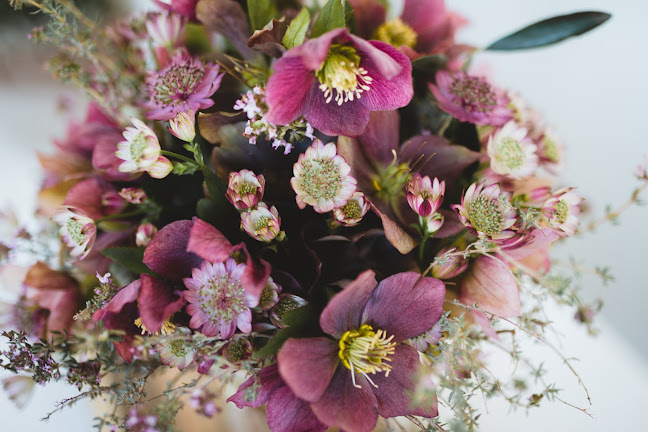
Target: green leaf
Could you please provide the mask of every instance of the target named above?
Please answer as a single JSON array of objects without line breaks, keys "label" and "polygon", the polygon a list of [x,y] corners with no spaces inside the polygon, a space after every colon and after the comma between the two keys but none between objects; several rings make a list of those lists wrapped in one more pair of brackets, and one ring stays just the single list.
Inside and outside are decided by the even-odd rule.
[{"label": "green leaf", "polygon": [[612,16],[608,13],[592,11],[588,11],[553,17],[536,23],[522,29],[495,42],[486,48],[486,50],[497,51],[503,51],[535,48],[554,44],[574,36],[577,36],[595,28],[605,22]]},{"label": "green leaf", "polygon": [[310,37],[315,38],[336,28],[345,27],[345,13],[344,6],[340,0],[329,0],[321,10],[313,27]]},{"label": "green leaf", "polygon": [[282,41],[285,47],[289,49],[302,44],[304,41],[310,22],[310,14],[307,8],[303,8],[300,12],[291,22],[287,29]]},{"label": "green leaf", "polygon": [[250,20],[252,31],[262,29],[275,15],[276,11],[271,0],[247,0],[248,13]]},{"label": "green leaf", "polygon": [[413,72],[423,74],[426,76],[434,76],[438,70],[446,68],[447,61],[446,57],[442,55],[430,55],[428,56],[424,56],[417,59],[412,62]]},{"label": "green leaf", "polygon": [[109,258],[133,272],[137,274],[149,274],[154,275],[155,273],[150,270],[143,262],[144,248],[124,247],[114,247],[105,249],[102,252],[103,255]]},{"label": "green leaf", "polygon": [[277,332],[273,338],[269,340],[267,344],[253,353],[253,358],[257,359],[267,357],[276,354],[284,344],[287,339],[292,338],[307,337],[312,335],[319,327],[318,321],[319,319],[319,314],[310,304],[286,313],[282,315],[282,320],[288,327],[284,328]]}]

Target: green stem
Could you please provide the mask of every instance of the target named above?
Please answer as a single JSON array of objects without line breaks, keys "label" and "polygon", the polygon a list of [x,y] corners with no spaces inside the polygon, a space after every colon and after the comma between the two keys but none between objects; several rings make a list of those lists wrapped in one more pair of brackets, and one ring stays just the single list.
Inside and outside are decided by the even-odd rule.
[{"label": "green stem", "polygon": [[164,150],[159,151],[163,155],[173,157],[189,163],[197,163],[200,165],[201,169],[203,168],[204,164],[200,164],[200,163],[185,156],[172,152]]},{"label": "green stem", "polygon": [[139,209],[131,212],[116,214],[105,216],[99,219],[95,220],[95,224],[98,224],[107,221],[119,219],[123,219],[147,213],[147,211],[143,209]]},{"label": "green stem", "polygon": [[418,255],[420,266],[423,266],[425,252],[425,248],[426,242],[429,237],[426,233],[424,235],[419,246],[419,250]]}]

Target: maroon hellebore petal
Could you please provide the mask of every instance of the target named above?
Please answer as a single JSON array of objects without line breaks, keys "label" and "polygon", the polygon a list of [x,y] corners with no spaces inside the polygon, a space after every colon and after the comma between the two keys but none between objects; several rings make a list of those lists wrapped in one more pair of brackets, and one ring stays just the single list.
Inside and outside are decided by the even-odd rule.
[{"label": "maroon hellebore petal", "polygon": [[320,326],[324,332],[338,339],[347,331],[359,329],[362,323],[363,311],[377,284],[375,277],[375,272],[368,270],[362,273],[352,282],[332,298],[320,316]]},{"label": "maroon hellebore petal", "polygon": [[273,394],[267,405],[267,422],[272,432],[323,432],[329,428],[321,422],[319,420],[313,412],[309,403],[296,397],[287,385],[281,385]]},{"label": "maroon hellebore petal", "polygon": [[363,103],[361,99],[357,98],[352,101],[348,101],[339,106],[333,101],[326,103],[323,93],[318,86],[318,82],[313,82],[306,97],[303,110],[304,116],[313,127],[328,135],[334,136],[334,135],[357,136],[363,132],[369,119],[370,109]]},{"label": "maroon hellebore petal", "polygon": [[406,254],[412,251],[416,246],[419,243],[413,238],[396,222],[384,213],[378,209],[377,205],[373,205],[372,209],[381,219],[385,236],[390,243],[402,254]]},{"label": "maroon hellebore petal", "polygon": [[[394,152],[398,152],[399,142],[399,135],[400,119],[397,110],[389,110],[385,111],[375,111],[371,112],[370,118],[365,130],[361,135],[357,137],[357,143],[353,144],[360,147],[359,152],[364,155],[371,162],[381,165],[388,165],[394,160]],[[339,149],[338,153],[343,154]],[[354,171],[357,168],[353,167]],[[352,164],[347,160],[350,165]]]},{"label": "maroon hellebore petal", "polygon": [[[244,242],[237,246],[239,246],[244,250],[247,256],[246,265],[243,274],[241,278],[241,282],[246,291],[254,297],[258,301],[262,292],[271,273],[271,265],[266,261],[261,259],[257,260],[248,252]],[[254,307],[259,303],[250,306]]]},{"label": "maroon hellebore petal", "polygon": [[240,409],[247,407],[259,407],[266,403],[274,391],[281,386],[285,385],[281,379],[276,364],[263,369],[259,373],[259,377],[260,385],[255,399],[249,401],[246,397],[247,392],[246,390],[254,384],[255,378],[251,377],[242,384],[239,387],[236,393],[227,399],[227,402],[232,402]]},{"label": "maroon hellebore petal", "polygon": [[125,305],[136,301],[142,285],[141,279],[137,279],[117,292],[113,297],[108,304],[94,313],[93,318],[94,321],[98,321],[104,319],[109,314],[117,314],[123,309]]},{"label": "maroon hellebore petal", "polygon": [[141,274],[141,290],[139,298],[139,311],[142,322],[148,331],[152,333],[156,333],[160,331],[165,321],[182,308],[186,303],[183,297],[179,296],[172,291],[172,287],[163,281],[146,274]]},{"label": "maroon hellebore petal", "polygon": [[377,0],[349,0],[349,2],[353,8],[358,34],[366,39],[370,39],[381,24],[385,22],[387,13],[384,5]]},{"label": "maroon hellebore petal", "polygon": [[317,338],[288,339],[284,344],[277,355],[278,368],[282,378],[298,398],[311,402],[318,401],[329,385],[339,362],[338,354],[339,348],[336,342],[324,337]]},{"label": "maroon hellebore petal", "polygon": [[420,364],[418,351],[409,345],[400,344],[395,347],[395,352],[391,357],[393,367],[388,376],[382,373],[374,374],[371,378],[378,387],[373,389],[378,402],[378,413],[385,418],[408,415],[415,415],[430,418],[438,416],[438,409],[436,396],[417,406],[413,406],[413,390],[416,384],[415,379]]},{"label": "maroon hellebore petal", "polygon": [[354,387],[351,376],[350,370],[342,366],[337,369],[330,384],[318,402],[310,404],[312,409],[317,417],[324,423],[330,426],[338,426],[343,430],[358,432],[371,432],[376,425],[378,417],[376,397],[373,392],[373,388],[363,375],[357,374],[356,381],[361,388]]},{"label": "maroon hellebore petal", "polygon": [[429,277],[422,277],[419,273],[407,272],[393,275],[381,281],[366,304],[363,314],[362,322],[372,325],[374,329],[381,329],[394,336],[393,342],[397,342],[421,335],[432,328],[441,317],[445,295],[445,285],[440,280]]},{"label": "maroon hellebore petal", "polygon": [[137,304],[133,302],[125,305],[119,314],[107,314],[103,320],[105,328],[112,330],[121,330],[125,332],[121,341],[114,341],[113,343],[119,355],[128,363],[132,360],[133,354],[132,346],[134,339],[134,334],[138,333],[138,329],[134,322],[137,317]]},{"label": "maroon hellebore petal", "polygon": [[465,304],[473,304],[477,303],[480,308],[504,318],[510,318],[520,315],[520,301],[518,289],[514,276],[508,267],[496,259],[486,256],[481,256],[472,263],[468,273],[463,279],[460,286],[460,300]]},{"label": "maroon hellebore petal", "polygon": [[168,279],[179,279],[190,275],[192,267],[197,267],[202,261],[200,257],[187,250],[188,243],[190,243],[190,233],[192,230],[193,222],[189,220],[179,220],[165,226],[155,234],[146,248],[144,254],[143,262],[154,272]]},{"label": "maroon hellebore petal", "polygon": [[258,54],[247,46],[247,42],[251,35],[249,28],[248,19],[245,12],[240,4],[234,0],[200,0],[195,7],[195,12],[197,19],[207,27],[221,34],[229,40],[246,60],[250,61],[258,57]]},{"label": "maroon hellebore petal", "polygon": [[79,208],[85,212],[92,219],[99,219],[107,215],[102,202],[102,195],[106,192],[114,189],[110,184],[99,178],[94,177],[82,181],[73,186],[67,193],[63,204]]},{"label": "maroon hellebore petal", "polygon": [[233,252],[240,249],[242,245],[233,246],[225,236],[218,230],[210,224],[198,218],[194,218],[187,246],[187,251],[194,253],[203,259],[212,263],[216,263],[223,262],[229,258]]},{"label": "maroon hellebore petal", "polygon": [[272,123],[281,124],[288,124],[295,120],[302,114],[304,102],[313,82],[316,78],[306,67],[300,57],[288,56],[285,55],[277,61],[274,66],[276,72],[272,75],[268,81],[266,91],[266,97],[269,108],[265,118]]}]

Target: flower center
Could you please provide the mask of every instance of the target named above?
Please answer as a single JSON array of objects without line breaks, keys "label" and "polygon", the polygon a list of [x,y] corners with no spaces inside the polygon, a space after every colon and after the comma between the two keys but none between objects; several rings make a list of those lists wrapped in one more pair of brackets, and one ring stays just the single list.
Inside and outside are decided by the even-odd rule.
[{"label": "flower center", "polygon": [[346,219],[359,219],[362,215],[362,210],[357,200],[351,199],[341,208],[344,214]]},{"label": "flower center", "polygon": [[380,169],[373,181],[373,185],[379,197],[385,201],[390,201],[401,194],[405,185],[408,181],[410,170],[408,163],[398,163],[395,161],[384,169]]},{"label": "flower center", "polygon": [[306,194],[318,201],[323,200],[331,200],[337,196],[342,186],[342,178],[339,167],[334,161],[328,158],[315,158],[311,159],[306,159],[302,161],[302,173],[299,178],[300,185]]},{"label": "flower center", "polygon": [[453,102],[467,111],[485,113],[491,112],[497,103],[495,94],[490,84],[480,77],[476,77],[465,75],[454,79],[450,87],[450,91],[454,95]]},{"label": "flower center", "polygon": [[504,220],[503,216],[496,200],[491,200],[481,195],[471,201],[467,208],[468,217],[474,229],[491,236],[499,234]]},{"label": "flower center", "polygon": [[187,355],[187,351],[185,347],[184,341],[176,339],[169,342],[169,348],[174,357],[183,357]]},{"label": "flower center", "polygon": [[498,161],[504,164],[510,169],[515,169],[521,167],[524,163],[524,153],[518,141],[510,137],[504,137],[501,141],[497,148],[497,151],[495,156]]},{"label": "flower center", "polygon": [[544,156],[551,161],[558,164],[560,158],[558,146],[554,140],[548,137],[544,137]]},{"label": "flower center", "polygon": [[[168,320],[164,320],[166,321],[162,325],[162,327],[159,332],[154,333],[155,336],[161,334],[163,335],[167,335],[175,333],[175,324],[174,324]],[[146,328],[142,321],[141,316],[134,321],[134,323],[137,327],[141,329],[141,334],[143,335],[147,334],[151,334],[151,331]]]},{"label": "flower center", "polygon": [[132,160],[138,162],[142,157],[143,153],[147,146],[146,136],[143,133],[139,132],[132,140],[130,143],[130,151]]},{"label": "flower center", "polygon": [[555,212],[553,218],[560,224],[564,223],[566,220],[569,212],[569,208],[567,204],[563,201],[561,200],[554,206]]},{"label": "flower center", "polygon": [[154,89],[155,90],[154,99],[161,104],[175,104],[178,102],[185,101],[193,94],[195,89],[202,79],[204,72],[201,64],[187,63],[189,64],[172,64],[158,75]]},{"label": "flower center", "polygon": [[361,326],[359,330],[351,330],[344,333],[339,342],[339,351],[338,355],[345,367],[351,370],[354,387],[360,388],[355,381],[355,373],[359,373],[364,375],[374,387],[377,387],[366,374],[374,374],[378,372],[385,372],[385,376],[388,376],[392,366],[386,362],[391,362],[391,357],[395,352],[396,343],[392,342],[393,336],[387,337],[385,330],[378,330],[376,333],[371,326],[366,324]]},{"label": "flower center", "polygon": [[75,219],[70,217],[67,221],[67,229],[69,237],[78,245],[82,245],[86,239],[83,228],[84,225]]},{"label": "flower center", "polygon": [[339,44],[332,44],[329,50],[327,57],[322,66],[316,73],[317,78],[321,84],[319,87],[323,92],[327,104],[333,99],[335,90],[335,100],[338,105],[348,101],[352,101],[356,98],[360,98],[362,92],[370,90],[369,86],[373,79],[367,75],[368,73],[365,69],[359,66],[361,58],[353,47]]},{"label": "flower center", "polygon": [[417,39],[417,34],[411,27],[403,22],[400,18],[396,18],[381,25],[376,32],[375,37],[376,39],[389,44],[397,48],[405,46],[412,48],[416,45]]},{"label": "flower center", "polygon": [[257,190],[257,186],[252,183],[246,182],[244,182],[239,185],[239,189],[238,190],[240,195],[254,194]]},{"label": "flower center", "polygon": [[232,322],[246,309],[244,288],[240,280],[233,278],[226,274],[221,276],[214,276],[207,280],[205,284],[197,291],[201,298],[199,302],[199,307],[212,324],[217,325],[223,322]]},{"label": "flower center", "polygon": [[255,230],[258,231],[264,228],[267,228],[270,224],[271,218],[269,217],[263,216],[255,220],[254,227]]}]

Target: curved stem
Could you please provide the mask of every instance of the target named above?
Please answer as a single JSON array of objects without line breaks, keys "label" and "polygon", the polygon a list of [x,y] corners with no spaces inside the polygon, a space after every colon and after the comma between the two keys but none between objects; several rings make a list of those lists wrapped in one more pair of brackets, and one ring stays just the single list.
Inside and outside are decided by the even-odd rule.
[{"label": "curved stem", "polygon": [[200,163],[185,156],[178,154],[177,153],[164,150],[160,150],[160,154],[182,160],[182,161],[190,163],[196,163],[200,165],[201,169],[203,168],[204,164],[200,164]]}]

